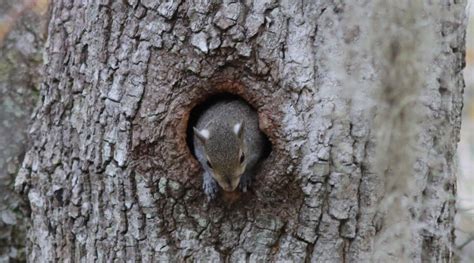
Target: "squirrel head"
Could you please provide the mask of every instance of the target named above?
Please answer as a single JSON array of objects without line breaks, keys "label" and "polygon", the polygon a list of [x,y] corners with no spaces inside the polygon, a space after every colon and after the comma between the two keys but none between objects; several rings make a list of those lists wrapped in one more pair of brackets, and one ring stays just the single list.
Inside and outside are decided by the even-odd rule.
[{"label": "squirrel head", "polygon": [[239,184],[241,175],[245,172],[247,162],[246,149],[244,137],[244,122],[232,124],[211,123],[207,128],[200,130],[194,128],[194,133],[197,139],[202,143],[206,159],[206,163],[202,164],[205,168],[225,191],[232,191],[236,189]]}]

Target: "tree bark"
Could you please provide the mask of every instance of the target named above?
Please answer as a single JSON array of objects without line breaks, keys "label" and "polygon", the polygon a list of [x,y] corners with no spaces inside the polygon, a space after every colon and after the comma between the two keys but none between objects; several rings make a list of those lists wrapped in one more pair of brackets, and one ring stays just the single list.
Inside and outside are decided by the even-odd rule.
[{"label": "tree bark", "polygon": [[[33,145],[26,155],[16,182],[17,189],[28,196],[32,214],[29,261],[145,261],[262,262],[266,261],[325,262],[395,261],[405,259],[416,262],[453,260],[453,227],[456,166],[454,160],[461,121],[463,82],[461,70],[464,66],[465,1],[442,1],[436,4],[372,0],[350,4],[337,1],[200,1],[169,0],[165,1],[65,1],[53,1],[40,106],[34,117],[32,128]],[[261,128],[272,142],[272,151],[259,170],[251,192],[230,199],[228,194],[209,204],[201,188],[201,171],[187,144],[187,132],[192,109],[211,96],[223,92],[240,96],[258,110]]]}]

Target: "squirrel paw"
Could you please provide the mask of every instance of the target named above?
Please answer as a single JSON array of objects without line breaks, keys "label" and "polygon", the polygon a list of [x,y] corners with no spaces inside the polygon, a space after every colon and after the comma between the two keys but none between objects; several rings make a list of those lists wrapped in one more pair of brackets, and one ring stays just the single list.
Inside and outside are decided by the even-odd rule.
[{"label": "squirrel paw", "polygon": [[243,192],[247,192],[247,189],[250,187],[251,183],[251,176],[245,174],[241,176],[240,181],[240,190]]},{"label": "squirrel paw", "polygon": [[210,179],[208,180],[204,180],[203,183],[203,189],[207,197],[208,201],[210,201],[216,198],[218,190],[218,188],[217,184],[214,179]]}]

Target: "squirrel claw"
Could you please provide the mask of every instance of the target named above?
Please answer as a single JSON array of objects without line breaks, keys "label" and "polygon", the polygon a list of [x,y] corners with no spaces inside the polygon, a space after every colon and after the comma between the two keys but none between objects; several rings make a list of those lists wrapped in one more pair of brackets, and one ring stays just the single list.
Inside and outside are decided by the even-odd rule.
[{"label": "squirrel claw", "polygon": [[218,188],[216,182],[212,179],[210,180],[204,180],[203,185],[203,189],[207,197],[209,203],[210,200],[211,201],[216,198]]},{"label": "squirrel claw", "polygon": [[251,177],[247,175],[244,174],[241,178],[240,181],[240,187],[241,191],[245,193],[246,191],[247,193],[247,190],[251,183]]}]

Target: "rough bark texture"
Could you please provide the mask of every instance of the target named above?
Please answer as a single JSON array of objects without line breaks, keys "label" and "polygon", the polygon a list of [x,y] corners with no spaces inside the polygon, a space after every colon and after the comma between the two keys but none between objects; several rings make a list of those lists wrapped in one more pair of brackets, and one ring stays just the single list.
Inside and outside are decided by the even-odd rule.
[{"label": "rough bark texture", "polygon": [[[60,260],[89,262],[110,260],[154,262],[160,260],[244,261],[355,262],[373,259],[394,260],[407,257],[412,261],[452,261],[455,173],[453,160],[459,135],[463,82],[461,73],[464,57],[464,1],[449,1],[421,7],[404,2],[402,8],[383,7],[384,1],[362,1],[347,5],[338,1],[200,1],[131,1],[58,1],[53,2],[44,79],[41,90],[41,104],[32,127],[33,146],[26,155],[16,183],[17,188],[28,196],[32,212],[30,261]],[[221,92],[236,94],[247,100],[258,110],[262,129],[272,142],[272,152],[261,168],[251,192],[229,202],[226,195],[216,203],[207,204],[201,188],[201,172],[185,141],[190,110],[210,96]],[[392,227],[398,215],[392,211],[405,211],[399,216],[410,233]],[[409,20],[402,18],[408,9]],[[435,52],[422,52],[424,47]]]},{"label": "rough bark texture", "polygon": [[40,78],[39,67],[42,61],[42,45],[44,41],[44,24],[45,18],[39,9],[32,10],[29,1],[21,2],[5,0],[0,0],[0,262],[25,261],[25,252],[26,232],[28,221],[28,216],[25,204],[18,194],[14,192],[14,181],[21,164],[22,159],[27,149],[27,132],[34,106],[38,98],[38,89]]}]

